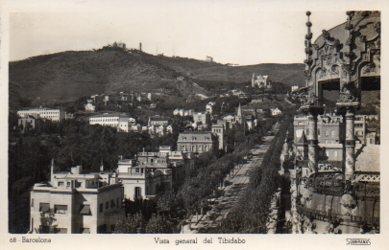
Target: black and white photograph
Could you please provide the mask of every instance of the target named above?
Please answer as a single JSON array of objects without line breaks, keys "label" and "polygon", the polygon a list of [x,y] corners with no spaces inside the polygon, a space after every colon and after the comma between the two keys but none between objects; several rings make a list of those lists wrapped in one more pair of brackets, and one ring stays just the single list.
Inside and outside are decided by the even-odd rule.
[{"label": "black and white photograph", "polygon": [[317,9],[311,5],[288,9],[262,8],[261,1],[116,1],[98,1],[54,1],[39,9],[29,1],[8,2],[6,15],[1,17],[1,27],[7,24],[6,46],[1,38],[1,49],[7,49],[6,55],[1,58],[3,74],[8,78],[7,109],[4,113],[8,120],[2,146],[7,152],[2,167],[7,170],[3,179],[7,211],[7,243],[12,235],[23,235],[23,241],[45,241],[55,234],[113,234],[129,237],[133,235],[153,235],[149,243],[155,246],[169,242],[169,235],[187,236],[171,246],[194,247],[198,240],[195,235],[214,235],[208,243],[243,245],[248,240],[239,235],[287,234],[297,236],[303,234],[349,235],[344,244],[368,245],[382,249],[371,243],[372,236],[381,234],[385,214],[382,207],[381,186],[381,132],[381,63],[382,8],[355,8],[351,5]]}]

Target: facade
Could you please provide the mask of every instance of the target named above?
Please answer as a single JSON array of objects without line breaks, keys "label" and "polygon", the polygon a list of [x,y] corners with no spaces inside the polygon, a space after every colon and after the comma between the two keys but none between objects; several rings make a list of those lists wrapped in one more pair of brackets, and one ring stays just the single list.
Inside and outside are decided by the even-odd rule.
[{"label": "facade", "polygon": [[51,170],[51,178],[49,183],[38,183],[34,185],[30,193],[31,214],[30,219],[30,231],[33,233],[107,233],[112,232],[117,221],[121,219],[124,215],[124,211],[122,207],[123,195],[123,188],[121,184],[117,183],[115,173],[106,172],[96,173],[83,173],[81,166],[72,167],[70,172],[54,173],[54,165],[52,161]]},{"label": "facade", "polygon": [[157,117],[149,117],[148,125],[149,127],[152,126],[167,126],[169,124],[169,120],[167,118]]},{"label": "facade", "polygon": [[270,109],[272,117],[273,116],[279,116],[283,113],[282,112],[279,108],[273,108],[271,109]]},{"label": "facade", "polygon": [[173,115],[176,116],[186,117],[193,116],[194,111],[192,110],[194,109],[187,109],[189,110],[183,109],[177,109],[179,108],[175,109],[173,112]]},{"label": "facade", "polygon": [[89,124],[92,125],[98,125],[111,127],[115,128],[119,131],[124,132],[129,132],[131,127],[136,124],[136,120],[124,114],[112,113],[102,113],[104,114],[100,114],[89,117]]},{"label": "facade", "polygon": [[212,125],[212,133],[217,136],[218,142],[218,149],[221,150],[225,150],[225,142],[224,144],[225,136],[225,129],[224,125],[222,121],[217,122],[219,123],[213,124]]},{"label": "facade", "polygon": [[22,132],[25,132],[29,130],[35,130],[35,129],[37,125],[38,121],[35,117],[31,116],[26,116],[18,118],[18,127],[21,128]]},{"label": "facade", "polygon": [[153,197],[159,192],[173,189],[172,188],[173,182],[172,169],[167,156],[157,152],[140,152],[135,159],[120,159],[118,162],[118,166],[117,171],[118,179],[123,186],[125,198],[132,200],[141,199],[147,199]]},{"label": "facade", "polygon": [[214,109],[214,107],[216,103],[211,101],[212,102],[208,102],[205,107],[205,112],[209,114],[212,114]]},{"label": "facade", "polygon": [[205,112],[197,112],[193,113],[193,120],[195,125],[196,123],[197,128],[203,129],[207,129],[210,123],[210,117],[209,113]]},{"label": "facade", "polygon": [[185,152],[200,153],[202,153],[214,150],[216,143],[211,132],[206,132],[195,131],[191,132],[184,132],[179,134],[177,142],[177,150]]},{"label": "facade", "polygon": [[265,88],[271,88],[271,83],[268,75],[263,75],[254,73],[252,74],[251,85],[252,87]]},{"label": "facade", "polygon": [[[305,64],[306,86],[307,94],[305,98],[301,98],[300,115],[295,118],[295,134],[294,142],[296,150],[293,167],[289,169],[291,181],[291,207],[286,220],[291,224],[291,233],[378,233],[380,226],[380,182],[379,145],[366,145],[358,144],[359,136],[363,139],[365,132],[365,117],[356,117],[356,112],[361,106],[361,97],[365,91],[380,91],[380,13],[372,11],[348,11],[347,16],[347,21],[329,30],[324,30],[314,43],[311,42],[312,37],[310,17],[311,13],[307,12],[307,33],[305,38],[306,56]],[[324,90],[337,91],[339,97],[336,103],[336,107],[333,111],[336,115],[321,115],[324,111],[323,100]],[[341,152],[340,156],[327,153],[323,160],[322,148],[331,149],[333,143],[339,147],[333,152]],[[334,163],[331,159],[339,160]]]},{"label": "facade", "polygon": [[65,117],[65,112],[60,109],[54,109],[44,108],[40,107],[42,108],[34,108],[22,110],[17,111],[17,115],[22,118],[25,117],[31,116],[35,118],[39,118],[48,120],[56,122],[58,122],[64,119]]}]

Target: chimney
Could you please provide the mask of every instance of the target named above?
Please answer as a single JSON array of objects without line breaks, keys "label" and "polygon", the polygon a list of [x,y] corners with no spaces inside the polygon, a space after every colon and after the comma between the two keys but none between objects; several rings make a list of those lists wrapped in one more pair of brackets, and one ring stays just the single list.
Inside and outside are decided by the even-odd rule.
[{"label": "chimney", "polygon": [[139,51],[142,51],[142,42],[140,42],[139,45]]}]

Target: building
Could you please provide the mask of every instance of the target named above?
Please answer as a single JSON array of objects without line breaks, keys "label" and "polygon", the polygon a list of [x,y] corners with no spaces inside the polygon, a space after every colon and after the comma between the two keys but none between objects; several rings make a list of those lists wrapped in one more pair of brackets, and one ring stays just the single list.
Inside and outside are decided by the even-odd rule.
[{"label": "building", "polygon": [[84,107],[86,112],[95,112],[96,108],[94,104],[93,106],[93,101],[92,99],[88,99],[87,102]]},{"label": "building", "polygon": [[199,131],[195,131],[191,132],[184,132],[179,134],[177,142],[177,150],[185,152],[202,153],[214,150],[215,149],[217,144],[211,132]]},{"label": "building", "polygon": [[123,186],[124,190],[124,195],[126,199],[134,200],[139,199],[148,199],[155,196],[159,192],[166,191],[172,189],[173,182],[172,175],[172,171],[168,157],[163,155],[158,152],[139,152],[135,159],[120,159],[118,162],[118,166],[117,171],[118,179]]},{"label": "building", "polygon": [[60,109],[55,109],[45,108],[39,107],[41,108],[34,108],[22,110],[17,111],[17,115],[22,118],[24,117],[31,116],[35,118],[39,118],[56,122],[62,121],[65,117],[65,113],[64,111]]},{"label": "building", "polygon": [[[293,166],[287,170],[291,179],[290,190],[291,195],[290,204],[290,209],[287,213],[287,223],[291,224],[290,233],[333,233],[338,234],[379,233],[380,227],[380,180],[379,145],[362,144],[366,134],[366,117],[359,117],[355,114],[361,107],[362,96],[368,91],[380,91],[380,74],[381,28],[380,11],[347,11],[347,21],[328,30],[323,30],[322,34],[312,43],[312,37],[310,16],[311,12],[307,11],[307,33],[305,37],[305,69],[306,85],[305,92],[299,99],[300,106],[299,110],[300,114],[295,121],[295,138],[294,142],[296,150]],[[336,115],[324,115],[324,103],[326,91],[334,91],[337,95],[336,108],[326,107],[327,112],[336,112]],[[327,152],[334,144],[340,147],[336,149],[337,155]],[[373,131],[379,131],[379,122],[375,122]],[[323,158],[322,147],[327,149]],[[330,159],[337,159],[336,163]]]},{"label": "building", "polygon": [[207,103],[205,107],[205,112],[209,114],[212,114],[214,110],[214,107],[216,103],[211,101]]},{"label": "building", "polygon": [[21,130],[23,133],[30,130],[35,130],[36,127],[39,122],[39,120],[32,116],[26,116],[18,118],[18,126]]},{"label": "building", "polygon": [[187,109],[189,110],[183,109],[178,109],[178,108],[174,110],[173,113],[174,116],[189,117],[189,116],[192,117],[194,112],[194,110],[192,109]]},{"label": "building", "polygon": [[223,122],[224,121],[218,121],[218,123],[214,124],[212,124],[212,132],[215,136],[216,135],[218,142],[218,149],[221,150],[225,150],[225,142],[224,144],[225,136],[225,128]]},{"label": "building", "polygon": [[84,173],[81,166],[72,167],[70,172],[54,172],[54,164],[52,160],[50,181],[47,183],[38,183],[34,185],[30,193],[30,231],[33,233],[106,233],[112,232],[117,221],[121,219],[124,215],[124,211],[122,207],[123,195],[123,188],[121,184],[117,183],[115,173],[108,172],[92,173]]},{"label": "building", "polygon": [[270,109],[271,115],[272,116],[274,117],[279,116],[283,113],[282,112],[277,106],[276,108],[272,108]]},{"label": "building", "polygon": [[291,92],[294,92],[298,90],[299,88],[299,86],[297,85],[292,85],[291,88]]},{"label": "building", "polygon": [[148,124],[149,128],[151,126],[167,126],[169,124],[169,120],[168,118],[158,117],[160,116],[156,116],[154,117],[149,117]]},{"label": "building", "polygon": [[210,124],[210,117],[209,113],[205,112],[197,112],[193,113],[193,120],[196,127],[200,130],[204,130],[208,129],[208,128]]},{"label": "building", "polygon": [[104,114],[99,114],[89,117],[89,124],[92,125],[98,125],[111,127],[117,129],[117,131],[124,132],[128,132],[131,130],[132,126],[136,124],[136,119],[132,118],[125,114],[113,113],[102,113]]},{"label": "building", "polygon": [[263,88],[268,89],[266,88],[271,88],[271,83],[268,75],[263,75],[254,73],[253,72],[251,81],[251,85],[254,89],[254,87]]}]

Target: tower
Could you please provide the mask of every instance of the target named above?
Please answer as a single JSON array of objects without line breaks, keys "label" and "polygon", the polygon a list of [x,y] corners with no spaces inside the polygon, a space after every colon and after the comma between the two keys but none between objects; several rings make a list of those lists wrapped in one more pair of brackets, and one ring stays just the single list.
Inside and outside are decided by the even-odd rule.
[{"label": "tower", "polygon": [[243,119],[242,114],[241,105],[240,102],[237,110],[237,112],[236,119],[239,124],[243,124]]},{"label": "tower", "polygon": [[54,158],[51,159],[50,170],[50,182],[53,183],[54,179]]}]

